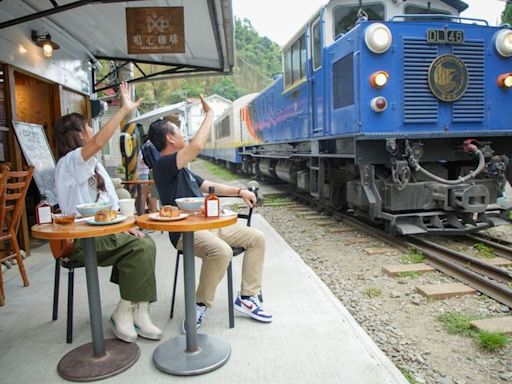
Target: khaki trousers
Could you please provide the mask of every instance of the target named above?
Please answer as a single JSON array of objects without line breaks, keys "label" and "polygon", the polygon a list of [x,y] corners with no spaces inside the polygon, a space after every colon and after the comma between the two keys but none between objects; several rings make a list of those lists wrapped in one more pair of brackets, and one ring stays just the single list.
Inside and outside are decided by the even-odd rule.
[{"label": "khaki trousers", "polygon": [[[241,295],[256,295],[260,293],[262,281],[262,274],[265,251],[265,239],[263,233],[258,230],[240,223],[235,225],[212,231],[198,231],[194,233],[194,254],[202,259],[202,264],[199,283],[196,295],[196,302],[205,304],[210,308],[214,299],[217,286],[224,275],[233,256],[231,247],[242,247],[246,250],[243,256]],[[178,249],[182,250],[183,244],[181,237],[177,245]]]}]

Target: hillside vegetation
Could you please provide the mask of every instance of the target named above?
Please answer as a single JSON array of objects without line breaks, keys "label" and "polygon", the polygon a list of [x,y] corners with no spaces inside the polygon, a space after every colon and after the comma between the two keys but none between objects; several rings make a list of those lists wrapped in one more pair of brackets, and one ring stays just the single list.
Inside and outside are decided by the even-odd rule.
[{"label": "hillside vegetation", "polygon": [[[235,18],[235,52],[236,60],[233,75],[223,76],[213,76],[191,77],[187,79],[159,80],[136,83],[135,88],[138,97],[144,97],[144,109],[150,110],[162,106],[182,101],[186,98],[197,97],[202,93],[206,95],[217,94],[231,100],[235,99],[246,94],[259,91],[266,87],[271,82],[273,77],[281,72],[281,58],[279,46],[268,38],[260,36],[248,19],[242,19]],[[157,65],[143,64],[139,66],[144,70],[152,72],[157,69]],[[108,63],[103,63],[103,75],[107,74]],[[140,72],[135,68],[135,75],[138,76]],[[102,76],[101,72],[98,77]]]}]

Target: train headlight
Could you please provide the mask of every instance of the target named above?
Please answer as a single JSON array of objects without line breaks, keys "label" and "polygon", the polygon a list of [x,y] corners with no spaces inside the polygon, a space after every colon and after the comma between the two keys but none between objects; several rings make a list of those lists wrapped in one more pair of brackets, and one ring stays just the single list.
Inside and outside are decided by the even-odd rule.
[{"label": "train headlight", "polygon": [[380,88],[386,85],[388,81],[389,75],[386,71],[377,71],[370,76],[370,83],[372,87],[376,88]]},{"label": "train headlight", "polygon": [[387,107],[387,100],[385,97],[380,96],[373,98],[371,101],[371,106],[372,110],[376,112],[380,112],[384,111]]},{"label": "train headlight", "polygon": [[512,73],[504,73],[499,76],[497,82],[500,87],[506,89],[512,88]]},{"label": "train headlight", "polygon": [[506,29],[502,29],[496,33],[495,38],[495,43],[496,49],[499,54],[504,57],[508,57],[512,56],[512,30]]},{"label": "train headlight", "polygon": [[367,47],[373,52],[379,54],[383,53],[388,50],[392,42],[392,36],[391,32],[387,26],[383,24],[379,23],[373,23],[366,29],[365,34],[365,42]]}]

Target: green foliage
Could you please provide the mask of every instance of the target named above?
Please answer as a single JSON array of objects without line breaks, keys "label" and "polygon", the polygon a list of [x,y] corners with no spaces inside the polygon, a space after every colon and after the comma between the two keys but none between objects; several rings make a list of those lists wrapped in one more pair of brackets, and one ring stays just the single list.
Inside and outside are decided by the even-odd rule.
[{"label": "green foliage", "polygon": [[401,264],[415,264],[420,263],[424,261],[424,256],[421,251],[412,246],[410,246],[408,250],[408,254],[400,259]]},{"label": "green foliage", "polygon": [[471,321],[478,319],[478,317],[470,316],[456,312],[450,312],[442,314],[437,319],[442,322],[449,334],[457,334],[474,338],[477,344],[484,349],[491,352],[504,347],[510,343],[509,338],[502,334],[497,332],[489,332],[475,329],[471,324]]},{"label": "green foliage", "polygon": [[403,368],[399,368],[403,375],[408,381],[411,384],[416,384],[418,383],[412,374],[407,369]]},{"label": "green foliage", "polygon": [[370,298],[372,298],[377,297],[382,295],[382,292],[380,288],[376,288],[370,287],[372,288],[366,288],[364,291],[365,294]]},{"label": "green foliage", "polygon": [[501,19],[502,23],[507,23],[512,25],[512,4],[507,4],[501,15]]},{"label": "green foliage", "polygon": [[471,322],[475,318],[456,312],[448,312],[440,315],[438,319],[444,326],[448,333],[453,334],[457,334],[467,336],[473,336],[475,332],[471,326]]},{"label": "green foliage", "polygon": [[479,331],[476,336],[476,340],[479,345],[484,349],[492,352],[498,350],[496,349],[504,348],[510,341],[508,337],[501,333],[493,332]]},{"label": "green foliage", "polygon": [[489,259],[495,257],[494,253],[492,248],[487,245],[483,243],[475,243],[473,247],[477,253],[480,257]]},{"label": "green foliage", "polygon": [[407,272],[400,272],[398,275],[398,277],[404,278],[408,278],[415,279],[419,277],[420,275],[420,273],[416,271],[409,271]]},{"label": "green foliage", "polygon": [[[158,80],[135,83],[136,96],[144,98],[143,106],[140,108],[142,113],[155,108],[183,101],[187,98],[197,98],[201,94],[208,95],[217,94],[229,100],[234,100],[246,94],[260,91],[271,83],[273,77],[281,72],[281,56],[279,46],[266,37],[260,36],[248,19],[241,20],[235,17],[235,42],[236,62],[231,76],[215,76],[193,77],[169,80]],[[145,73],[152,73],[166,69],[162,66],[151,64],[138,64]],[[107,75],[109,66],[108,61],[102,61],[103,67],[100,75]],[[137,77],[142,75],[137,67],[134,72]]]},{"label": "green foliage", "polygon": [[223,167],[216,164],[210,163],[212,162],[205,161],[204,163],[203,161],[203,166],[212,174],[217,177],[218,177],[224,181],[230,181],[239,179],[239,176],[235,174]]}]

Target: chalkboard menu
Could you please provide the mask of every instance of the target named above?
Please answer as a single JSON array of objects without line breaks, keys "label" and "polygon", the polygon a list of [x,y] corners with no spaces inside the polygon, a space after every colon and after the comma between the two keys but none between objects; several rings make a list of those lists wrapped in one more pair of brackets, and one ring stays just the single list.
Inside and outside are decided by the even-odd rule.
[{"label": "chalkboard menu", "polygon": [[22,122],[13,121],[13,126],[20,145],[21,149],[28,164],[34,166],[34,171],[33,178],[41,194],[45,194],[49,203],[53,205],[57,204],[57,197],[55,183],[55,161],[45,133],[44,128],[40,125]]}]

